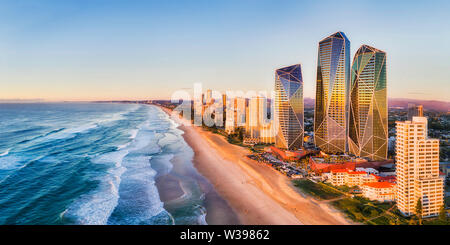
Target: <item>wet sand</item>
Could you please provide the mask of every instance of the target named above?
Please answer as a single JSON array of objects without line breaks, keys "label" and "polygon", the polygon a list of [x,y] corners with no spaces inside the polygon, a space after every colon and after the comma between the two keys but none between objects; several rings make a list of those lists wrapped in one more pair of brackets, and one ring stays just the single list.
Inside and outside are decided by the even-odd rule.
[{"label": "wet sand", "polygon": [[168,174],[158,177],[155,183],[158,189],[161,201],[165,203],[176,199],[181,197],[184,193],[181,187],[178,179],[172,175]]},{"label": "wet sand", "polygon": [[[292,185],[290,179],[267,165],[249,159],[245,156],[250,153],[248,149],[234,145],[228,143],[223,136],[204,131],[199,127],[181,125],[179,128],[185,132],[183,136],[186,141],[195,152],[194,165],[202,175],[210,181],[219,195],[226,200],[242,224],[296,225],[300,224],[311,225],[333,225],[352,224],[341,213],[331,208],[328,204],[320,203],[310,198],[302,196]],[[165,112],[170,113],[168,109],[163,108]],[[180,119],[174,119],[181,123]]]},{"label": "wet sand", "polygon": [[171,171],[169,172],[158,171],[158,165],[152,166],[158,173],[155,182],[161,200],[168,211],[174,211],[180,207],[187,197],[188,200],[191,194],[189,186],[194,183],[199,187],[201,192],[205,193],[204,198],[204,206],[207,210],[205,219],[207,224],[214,225],[237,225],[241,224],[236,214],[227,201],[222,198],[217,192],[211,183],[190,163],[194,159],[186,159],[186,155],[182,152],[175,154],[171,160],[173,167]]}]

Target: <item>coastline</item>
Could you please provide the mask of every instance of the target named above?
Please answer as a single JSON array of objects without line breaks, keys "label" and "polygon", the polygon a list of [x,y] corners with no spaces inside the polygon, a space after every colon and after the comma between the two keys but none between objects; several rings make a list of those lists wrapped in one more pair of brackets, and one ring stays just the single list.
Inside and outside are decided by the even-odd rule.
[{"label": "coastline", "polygon": [[[236,215],[228,204],[216,191],[210,182],[198,173],[194,173],[185,163],[184,159],[180,159],[184,156],[175,156],[171,161],[174,167],[171,172],[158,176],[155,181],[161,200],[164,204],[165,209],[169,211],[177,211],[179,204],[190,198],[192,194],[186,186],[192,185],[195,181],[199,186],[200,190],[204,193],[204,207],[208,210],[204,221],[210,225],[227,225],[225,224],[239,225],[240,223]],[[205,222],[199,222],[199,224],[203,224]],[[189,180],[185,180],[187,176]]]},{"label": "coastline", "polygon": [[[183,148],[177,150],[172,152],[172,158],[159,161],[151,160],[152,168],[158,173],[155,179],[155,184],[158,190],[160,199],[164,204],[165,209],[174,216],[174,224],[195,224],[202,225],[206,224],[213,225],[237,225],[241,224],[237,216],[229,205],[226,200],[219,195],[212,184],[195,167],[193,162],[194,152],[185,141]],[[173,167],[169,170],[165,169],[164,164],[168,159]],[[198,217],[196,221],[192,221],[192,212],[196,213]],[[180,131],[180,136],[185,133],[178,126],[176,131]],[[186,211],[185,206],[191,207]]]},{"label": "coastline", "polygon": [[[205,131],[199,127],[183,125],[181,119],[174,119],[181,126],[177,127],[184,132],[183,137],[194,152],[194,165],[197,170],[210,181],[214,188],[221,197],[226,200],[236,214],[241,224],[250,225],[344,225],[354,224],[345,218],[342,213],[331,208],[328,204],[320,203],[311,198],[305,197],[293,187],[289,178],[268,166],[247,158],[246,155],[250,153],[248,149],[230,144],[222,136]],[[163,107],[159,107],[170,116],[172,111]]]}]

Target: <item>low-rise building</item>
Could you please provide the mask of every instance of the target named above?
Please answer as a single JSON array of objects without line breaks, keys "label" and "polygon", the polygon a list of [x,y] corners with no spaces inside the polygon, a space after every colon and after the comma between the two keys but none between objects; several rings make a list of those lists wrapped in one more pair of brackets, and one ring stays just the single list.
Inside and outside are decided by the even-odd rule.
[{"label": "low-rise building", "polygon": [[349,158],[344,158],[344,160],[339,162],[333,162],[335,161],[327,162],[326,163],[325,158],[321,157],[315,157],[311,156],[309,159],[309,165],[312,171],[316,172],[316,174],[320,174],[324,173],[331,172],[331,170],[347,169],[355,170],[358,165],[359,162],[355,159]]},{"label": "low-rise building", "polygon": [[307,151],[303,150],[292,151],[280,149],[276,147],[272,146],[269,147],[269,148],[271,152],[281,160],[286,161],[294,161],[299,159],[303,157],[307,154]]},{"label": "low-rise building", "polygon": [[391,202],[395,201],[395,189],[396,185],[394,183],[386,182],[372,182],[370,183],[366,183],[362,185],[363,196],[371,200],[374,200],[382,202]]},{"label": "low-rise building", "polygon": [[350,186],[360,186],[366,183],[375,182],[377,181],[376,177],[372,174],[368,174],[367,172],[363,171],[354,171],[346,169],[334,169],[336,170],[331,170],[330,179],[332,185],[339,186],[345,185]]},{"label": "low-rise building", "polygon": [[439,169],[444,175],[446,179],[450,177],[450,162],[446,161],[448,162],[440,162],[439,165]]},{"label": "low-rise building", "polygon": [[246,145],[255,145],[259,143],[260,143],[260,142],[259,138],[245,137],[243,140],[243,144]]}]

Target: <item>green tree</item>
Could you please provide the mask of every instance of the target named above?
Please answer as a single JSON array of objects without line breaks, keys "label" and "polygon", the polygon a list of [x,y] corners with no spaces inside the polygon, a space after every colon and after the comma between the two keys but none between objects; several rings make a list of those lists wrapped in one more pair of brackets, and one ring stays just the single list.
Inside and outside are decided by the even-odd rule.
[{"label": "green tree", "polygon": [[440,209],[439,216],[439,220],[444,221],[448,220],[447,219],[446,211],[444,205],[442,205]]},{"label": "green tree", "polygon": [[389,224],[392,225],[400,225],[401,223],[398,217],[393,218],[389,219]]},{"label": "green tree", "polygon": [[419,225],[422,225],[422,203],[420,197],[416,205],[415,209],[416,215],[418,219]]},{"label": "green tree", "polygon": [[243,141],[244,135],[242,128],[239,128],[238,135],[238,139],[241,141]]},{"label": "green tree", "polygon": [[413,218],[412,216],[409,222],[409,225],[417,225],[416,218],[414,215]]}]

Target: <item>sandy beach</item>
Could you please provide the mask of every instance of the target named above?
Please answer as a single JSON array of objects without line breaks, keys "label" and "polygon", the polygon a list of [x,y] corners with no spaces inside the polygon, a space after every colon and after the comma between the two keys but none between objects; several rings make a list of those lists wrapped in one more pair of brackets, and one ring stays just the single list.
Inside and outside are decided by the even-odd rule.
[{"label": "sandy beach", "polygon": [[[210,181],[220,196],[227,201],[242,224],[253,225],[265,224],[270,225],[341,225],[352,224],[340,212],[333,209],[326,203],[321,203],[303,195],[291,185],[290,179],[269,166],[257,162],[246,157],[251,152],[247,149],[228,143],[223,136],[204,131],[199,127],[181,125],[179,128],[184,131],[184,139],[194,151],[194,165],[202,175]],[[162,108],[166,113],[170,114],[170,110]],[[180,120],[176,119],[180,124]]]}]

